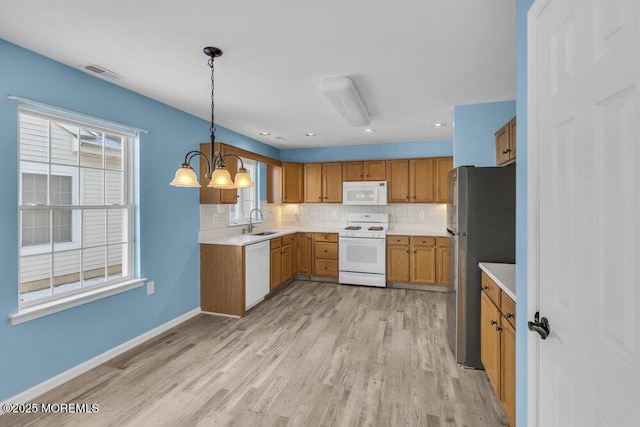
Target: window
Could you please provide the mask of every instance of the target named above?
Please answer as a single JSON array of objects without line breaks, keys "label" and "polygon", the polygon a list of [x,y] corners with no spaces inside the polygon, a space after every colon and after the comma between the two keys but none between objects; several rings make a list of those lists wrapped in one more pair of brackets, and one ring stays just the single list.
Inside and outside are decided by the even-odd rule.
[{"label": "window", "polygon": [[130,160],[133,135],[21,108],[19,112],[19,254],[19,286],[20,308],[117,283],[133,278],[132,211]]},{"label": "window", "polygon": [[[255,185],[254,187],[237,189],[238,199],[237,204],[229,206],[229,225],[235,225],[248,224],[251,210],[259,207],[258,189],[260,188],[259,175],[257,172],[259,163],[253,160],[242,158],[245,167]],[[258,217],[254,216],[254,223],[259,222]]]}]

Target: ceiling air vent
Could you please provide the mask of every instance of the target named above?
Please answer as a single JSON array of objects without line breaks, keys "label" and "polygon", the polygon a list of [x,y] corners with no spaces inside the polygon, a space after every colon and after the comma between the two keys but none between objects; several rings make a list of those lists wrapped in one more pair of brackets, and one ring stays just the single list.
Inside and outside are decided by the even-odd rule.
[{"label": "ceiling air vent", "polygon": [[114,72],[113,72],[102,67],[94,64],[88,64],[83,66],[84,69],[90,72],[98,75],[102,77],[114,80],[121,80],[123,77]]}]

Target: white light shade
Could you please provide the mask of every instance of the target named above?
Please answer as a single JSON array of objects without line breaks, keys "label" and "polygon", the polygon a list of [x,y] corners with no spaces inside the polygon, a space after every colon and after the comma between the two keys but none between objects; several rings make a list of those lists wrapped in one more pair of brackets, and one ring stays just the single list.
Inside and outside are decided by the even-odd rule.
[{"label": "white light shade", "polygon": [[237,188],[245,188],[254,187],[255,184],[252,181],[249,173],[245,171],[243,172],[238,171],[236,174],[235,180],[235,184]]},{"label": "white light shade", "polygon": [[225,169],[215,169],[210,182],[207,186],[208,187],[223,189],[235,189],[236,187],[232,180],[229,172]]},{"label": "white light shade", "polygon": [[174,180],[169,184],[173,186],[184,187],[200,187],[197,176],[194,171],[190,166],[186,165],[182,165],[176,172]]},{"label": "white light shade", "polygon": [[320,90],[340,115],[352,126],[362,126],[369,125],[371,122],[369,115],[352,81],[347,77],[339,77],[322,81],[318,86]]}]

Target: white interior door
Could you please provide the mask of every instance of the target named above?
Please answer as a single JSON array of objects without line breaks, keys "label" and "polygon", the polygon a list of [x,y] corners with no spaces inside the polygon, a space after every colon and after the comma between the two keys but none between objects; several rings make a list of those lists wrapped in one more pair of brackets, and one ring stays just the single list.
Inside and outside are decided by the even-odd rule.
[{"label": "white interior door", "polygon": [[529,426],[552,427],[625,426],[640,425],[640,236],[640,56],[640,2],[636,0],[538,0],[529,11],[528,77],[529,81],[529,234],[528,310],[531,321],[536,310],[549,320],[552,334],[544,341],[535,333],[529,332]]}]

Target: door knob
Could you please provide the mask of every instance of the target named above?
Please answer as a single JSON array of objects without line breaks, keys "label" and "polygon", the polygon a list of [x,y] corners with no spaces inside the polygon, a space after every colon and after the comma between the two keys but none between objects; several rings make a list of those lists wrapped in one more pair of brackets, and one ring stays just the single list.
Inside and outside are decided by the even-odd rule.
[{"label": "door knob", "polygon": [[541,336],[542,339],[546,339],[550,334],[550,327],[548,319],[544,317],[540,318],[539,313],[540,312],[536,312],[534,318],[534,322],[528,321],[528,330],[536,332]]}]

